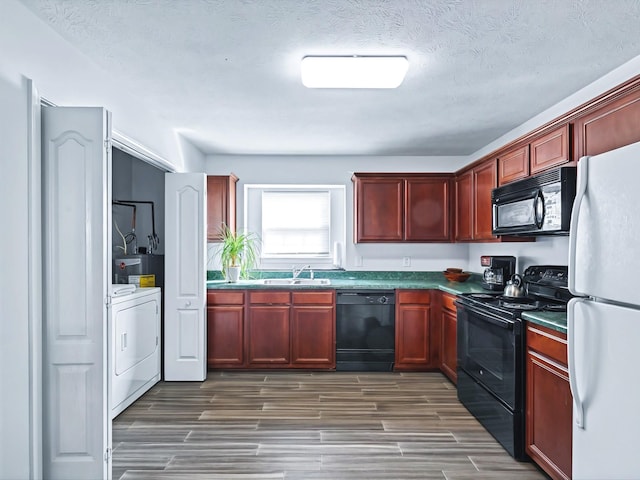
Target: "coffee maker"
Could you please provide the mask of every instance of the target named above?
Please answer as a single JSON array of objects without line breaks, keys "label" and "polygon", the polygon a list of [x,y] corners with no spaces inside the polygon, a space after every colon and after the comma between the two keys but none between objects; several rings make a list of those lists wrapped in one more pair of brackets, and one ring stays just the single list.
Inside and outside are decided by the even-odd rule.
[{"label": "coffee maker", "polygon": [[500,290],[504,290],[507,281],[510,280],[515,271],[516,265],[516,258],[512,256],[481,256],[481,265],[485,267],[482,283],[483,288],[496,291]]}]

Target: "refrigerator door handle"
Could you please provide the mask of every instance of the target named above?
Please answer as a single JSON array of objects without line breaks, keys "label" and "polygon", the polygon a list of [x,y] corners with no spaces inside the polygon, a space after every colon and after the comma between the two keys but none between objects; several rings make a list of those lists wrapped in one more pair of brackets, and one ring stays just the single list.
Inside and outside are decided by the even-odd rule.
[{"label": "refrigerator door handle", "polygon": [[574,298],[569,301],[567,308],[567,318],[568,336],[567,340],[568,354],[568,365],[570,389],[572,393],[575,415],[574,420],[577,427],[584,429],[584,410],[583,403],[580,397],[578,389],[576,373],[575,358],[575,308],[577,304],[587,302],[586,298]]},{"label": "refrigerator door handle", "polygon": [[570,222],[569,244],[568,267],[569,274],[568,279],[568,287],[571,293],[575,295],[579,295],[585,292],[576,292],[575,287],[576,282],[575,275],[577,258],[576,253],[578,233],[577,231],[580,211],[583,200],[586,195],[589,157],[585,156],[579,160],[577,168],[577,174],[578,182],[576,194],[573,205]]}]

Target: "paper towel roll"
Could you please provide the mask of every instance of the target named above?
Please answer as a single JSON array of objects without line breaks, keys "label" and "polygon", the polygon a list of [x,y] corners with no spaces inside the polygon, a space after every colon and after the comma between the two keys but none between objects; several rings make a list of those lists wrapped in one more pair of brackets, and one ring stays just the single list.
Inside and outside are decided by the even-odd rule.
[{"label": "paper towel roll", "polygon": [[333,247],[333,265],[336,269],[341,267],[342,254],[341,256],[341,243],[339,242],[334,242]]}]

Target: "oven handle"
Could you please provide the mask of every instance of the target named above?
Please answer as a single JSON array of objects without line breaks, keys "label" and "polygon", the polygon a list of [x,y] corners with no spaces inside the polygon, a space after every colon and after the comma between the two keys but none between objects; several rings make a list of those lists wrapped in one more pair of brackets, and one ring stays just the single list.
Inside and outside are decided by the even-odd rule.
[{"label": "oven handle", "polygon": [[473,313],[482,320],[507,330],[513,330],[514,326],[514,322],[504,319],[500,317],[487,312],[482,311],[482,312],[475,309],[471,309],[468,307],[466,307],[468,311]]}]

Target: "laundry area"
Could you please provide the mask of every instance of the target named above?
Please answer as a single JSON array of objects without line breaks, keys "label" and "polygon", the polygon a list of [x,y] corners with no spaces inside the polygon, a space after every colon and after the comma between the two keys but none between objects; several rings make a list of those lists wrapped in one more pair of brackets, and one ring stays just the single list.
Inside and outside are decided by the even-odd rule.
[{"label": "laundry area", "polygon": [[113,284],[133,284],[139,287],[164,287],[164,245],[162,240],[164,232],[164,172],[157,168],[117,148],[113,148],[112,160],[112,232]]},{"label": "laundry area", "polygon": [[160,380],[162,368],[162,323],[164,275],[164,172],[157,168],[115,147],[112,152],[112,306],[109,321],[110,372],[112,385],[110,403],[111,418],[115,417],[136,400]]}]

